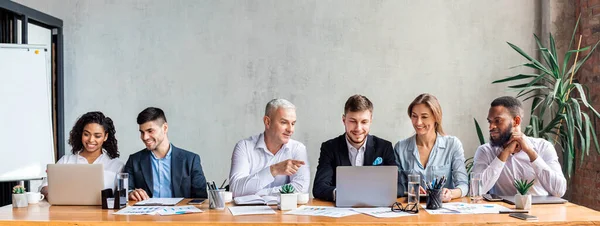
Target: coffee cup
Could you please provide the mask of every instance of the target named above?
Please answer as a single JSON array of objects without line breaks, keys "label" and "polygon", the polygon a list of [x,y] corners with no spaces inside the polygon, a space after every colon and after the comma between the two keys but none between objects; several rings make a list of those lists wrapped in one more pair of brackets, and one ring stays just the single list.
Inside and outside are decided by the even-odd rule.
[{"label": "coffee cup", "polygon": [[26,192],[27,200],[29,204],[34,204],[38,203],[44,199],[45,197],[44,195],[39,192]]},{"label": "coffee cup", "polygon": [[226,191],[220,191],[222,197],[225,203],[228,203],[232,201],[232,192]]},{"label": "coffee cup", "polygon": [[297,194],[297,204],[304,204],[308,203],[309,199],[309,194],[307,193],[301,193]]}]

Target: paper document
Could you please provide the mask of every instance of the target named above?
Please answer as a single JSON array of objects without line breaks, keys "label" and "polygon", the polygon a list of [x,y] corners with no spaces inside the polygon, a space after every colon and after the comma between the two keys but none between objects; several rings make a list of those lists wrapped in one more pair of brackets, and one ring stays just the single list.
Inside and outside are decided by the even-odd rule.
[{"label": "paper document", "polygon": [[229,210],[233,216],[246,215],[251,215],[270,214],[276,214],[276,213],[271,207],[267,206],[231,206],[233,207],[228,207]]},{"label": "paper document", "polygon": [[354,215],[359,214],[359,212],[352,211],[352,208],[338,208],[334,207],[316,206],[300,206],[299,208],[290,211],[283,214],[299,215],[314,216],[319,216],[332,217],[336,218]]},{"label": "paper document", "polygon": [[167,207],[163,207],[162,210],[158,211],[158,214],[161,215],[175,215],[180,214],[195,213],[199,213],[203,212],[203,211],[192,205],[187,205],[185,206],[179,206]]},{"label": "paper document", "polygon": [[[501,211],[509,211],[512,209],[496,204],[473,204],[458,202],[454,202],[450,203],[444,203],[441,208],[436,210],[432,210],[426,209],[429,214],[497,214]],[[427,206],[423,204],[422,207],[424,208]]]},{"label": "paper document", "polygon": [[170,207],[160,206],[129,206],[125,208],[113,213],[113,214],[118,215],[157,215],[155,214],[164,215],[171,215],[191,213],[199,213],[204,212],[194,206],[188,205],[190,206],[174,206]]},{"label": "paper document", "polygon": [[399,211],[395,211],[397,212],[391,211],[391,207],[381,207],[377,208],[352,208],[352,210],[361,213],[369,215],[374,217],[381,218],[390,218],[408,216],[418,216],[418,214],[412,214],[407,212]]},{"label": "paper document", "polygon": [[118,215],[154,215],[159,211],[165,207],[162,206],[129,206],[125,208],[113,213],[113,214]]},{"label": "paper document", "polygon": [[152,198],[145,200],[135,203],[134,206],[174,206],[182,200],[184,199],[182,198]]}]

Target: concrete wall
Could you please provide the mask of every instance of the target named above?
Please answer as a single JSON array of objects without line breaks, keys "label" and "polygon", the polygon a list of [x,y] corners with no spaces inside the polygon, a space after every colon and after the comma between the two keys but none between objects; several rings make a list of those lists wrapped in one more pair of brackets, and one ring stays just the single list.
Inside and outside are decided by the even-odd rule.
[{"label": "concrete wall", "polygon": [[313,176],[315,171],[321,142],[343,133],[341,117],[345,100],[352,94],[359,93],[368,96],[375,104],[372,133],[394,142],[414,134],[405,108],[419,93],[428,92],[437,96],[443,106],[445,131],[462,139],[467,158],[473,155],[478,143],[472,120],[476,117],[486,131],[486,118],[489,104],[494,97],[515,93],[507,92],[506,85],[492,85],[490,81],[527,71],[509,68],[525,61],[505,43],[511,41],[529,52],[535,48],[532,34],[540,31],[539,2],[515,0],[499,1],[393,1],[278,1],[201,1],[183,0],[179,1],[51,0],[17,0],[22,4],[63,19],[65,36],[65,113],[67,134],[76,118],[88,111],[100,110],[115,120],[122,161],[126,161],[129,155],[143,148],[135,118],[147,105],[165,109],[170,126],[169,137],[175,145],[200,154],[208,180],[221,181],[228,176],[232,149],[237,141],[263,131],[262,119],[265,104],[274,97],[286,98],[297,105],[298,122],[294,138],[307,145]]}]

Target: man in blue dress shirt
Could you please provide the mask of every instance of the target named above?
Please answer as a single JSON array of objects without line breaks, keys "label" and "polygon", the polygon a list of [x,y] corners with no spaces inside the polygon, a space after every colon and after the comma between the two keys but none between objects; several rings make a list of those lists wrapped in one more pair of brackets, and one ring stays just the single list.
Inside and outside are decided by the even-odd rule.
[{"label": "man in blue dress shirt", "polygon": [[206,184],[206,180],[204,176],[199,155],[179,148],[170,143],[167,136],[168,126],[164,112],[160,108],[150,107],[142,111],[137,118],[141,139],[144,143],[146,148],[131,155],[126,164],[123,171],[129,174],[129,199],[135,201],[145,200],[151,197],[158,198],[169,198],[173,197],[177,198],[181,197],[186,198],[207,198]]}]

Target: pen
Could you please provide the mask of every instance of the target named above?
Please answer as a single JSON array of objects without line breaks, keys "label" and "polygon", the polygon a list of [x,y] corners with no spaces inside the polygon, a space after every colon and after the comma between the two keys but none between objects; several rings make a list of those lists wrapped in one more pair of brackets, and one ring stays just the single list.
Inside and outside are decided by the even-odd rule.
[{"label": "pen", "polygon": [[443,209],[450,211],[454,213],[462,213],[459,211],[455,210],[444,207],[440,207]]},{"label": "pen", "polygon": [[223,182],[221,186],[219,187],[220,189],[224,188],[224,186],[227,180],[227,177]]}]

